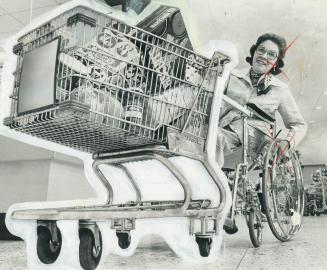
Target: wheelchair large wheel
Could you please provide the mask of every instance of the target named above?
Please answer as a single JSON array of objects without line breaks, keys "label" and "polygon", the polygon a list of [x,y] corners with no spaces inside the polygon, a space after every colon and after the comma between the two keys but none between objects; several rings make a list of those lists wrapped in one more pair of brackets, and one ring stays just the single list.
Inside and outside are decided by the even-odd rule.
[{"label": "wheelchair large wheel", "polygon": [[297,154],[291,149],[284,154],[280,149],[278,144],[279,140],[271,143],[268,148],[265,159],[263,175],[263,196],[264,208],[270,228],[275,237],[281,241],[288,241],[292,236],[298,232],[301,227],[304,209],[305,197],[304,199],[303,179],[300,162],[299,162]]}]

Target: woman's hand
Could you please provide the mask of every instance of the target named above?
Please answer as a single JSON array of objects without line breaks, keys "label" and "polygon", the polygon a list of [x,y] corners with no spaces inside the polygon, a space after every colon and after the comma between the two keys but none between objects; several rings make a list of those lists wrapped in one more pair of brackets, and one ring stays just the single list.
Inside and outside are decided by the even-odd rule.
[{"label": "woman's hand", "polygon": [[288,140],[282,140],[278,142],[278,149],[279,155],[280,153],[283,157],[286,153],[290,148],[290,144]]}]

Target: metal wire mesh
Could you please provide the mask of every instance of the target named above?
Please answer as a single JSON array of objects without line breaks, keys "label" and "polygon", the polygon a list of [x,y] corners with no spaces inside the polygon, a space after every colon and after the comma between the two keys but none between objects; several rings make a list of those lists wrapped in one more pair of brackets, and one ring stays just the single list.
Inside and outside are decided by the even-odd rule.
[{"label": "metal wire mesh", "polygon": [[[84,7],[77,7],[57,17],[19,39],[21,47],[18,52],[17,69],[15,75],[15,84],[12,97],[11,122],[7,123],[11,128],[52,141],[85,151],[94,152],[148,144],[166,142],[167,127],[183,132],[202,139],[206,138],[209,119],[210,104],[216,79],[227,58],[221,54],[217,59],[209,60],[187,49],[137,28],[130,26],[111,17]],[[50,42],[58,37],[60,41],[55,78],[56,83],[54,108],[30,113],[17,114],[17,103],[24,55]],[[78,109],[83,104],[83,113]]]}]

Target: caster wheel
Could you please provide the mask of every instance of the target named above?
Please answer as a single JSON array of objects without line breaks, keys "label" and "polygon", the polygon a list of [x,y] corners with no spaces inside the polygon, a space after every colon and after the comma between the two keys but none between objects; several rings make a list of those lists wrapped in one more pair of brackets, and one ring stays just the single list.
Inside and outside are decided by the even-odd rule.
[{"label": "caster wheel", "polygon": [[80,238],[79,253],[80,264],[84,270],[94,270],[98,265],[99,264],[102,252],[102,243],[101,234],[99,231],[100,244],[99,248],[95,246],[95,240],[93,232],[87,229],[82,229],[84,230],[80,230],[79,235]]},{"label": "caster wheel", "polygon": [[47,227],[43,226],[39,226],[37,229],[37,255],[40,261],[45,264],[51,264],[55,262],[58,257],[60,253],[62,242],[61,234],[59,229],[57,227],[57,238],[58,238],[56,242],[53,241],[52,238],[50,230]]},{"label": "caster wheel", "polygon": [[119,246],[123,249],[127,249],[130,245],[131,241],[131,237],[129,233],[121,232],[116,232],[116,234],[118,238],[118,242]]},{"label": "caster wheel", "polygon": [[248,227],[251,241],[254,247],[257,248],[261,245],[262,241],[262,233],[263,229],[261,215],[261,211],[259,210],[251,210],[248,215],[249,222],[248,223]]},{"label": "caster wheel", "polygon": [[212,239],[210,238],[196,237],[196,241],[199,247],[200,255],[203,257],[207,257],[209,256],[211,247]]},{"label": "caster wheel", "polygon": [[[238,232],[238,228],[235,222],[235,221],[234,219],[232,227],[230,227],[226,225],[223,226],[223,228],[227,234],[234,234]],[[248,220],[247,221],[248,223]]]}]

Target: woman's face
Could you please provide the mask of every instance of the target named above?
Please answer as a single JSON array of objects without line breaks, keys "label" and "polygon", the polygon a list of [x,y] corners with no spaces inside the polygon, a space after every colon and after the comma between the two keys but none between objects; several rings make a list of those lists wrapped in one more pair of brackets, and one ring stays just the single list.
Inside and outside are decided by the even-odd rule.
[{"label": "woman's face", "polygon": [[255,52],[253,58],[252,67],[255,72],[260,74],[269,73],[277,61],[279,53],[278,45],[270,40],[267,40],[261,43],[260,43]]}]

